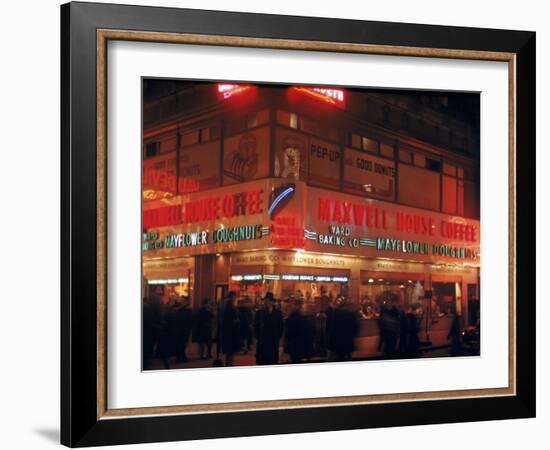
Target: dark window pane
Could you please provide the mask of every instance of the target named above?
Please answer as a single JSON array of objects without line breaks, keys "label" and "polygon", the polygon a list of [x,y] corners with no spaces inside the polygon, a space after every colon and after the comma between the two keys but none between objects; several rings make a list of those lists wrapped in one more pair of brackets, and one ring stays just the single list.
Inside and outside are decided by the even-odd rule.
[{"label": "dark window pane", "polygon": [[434,160],[429,158],[426,158],[426,168],[429,170],[436,172],[440,172],[441,170],[441,161]]}]

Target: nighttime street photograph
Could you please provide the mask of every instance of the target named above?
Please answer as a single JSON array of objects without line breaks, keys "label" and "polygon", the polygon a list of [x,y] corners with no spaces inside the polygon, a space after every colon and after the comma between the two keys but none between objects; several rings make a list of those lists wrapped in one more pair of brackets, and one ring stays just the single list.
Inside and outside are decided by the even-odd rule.
[{"label": "nighttime street photograph", "polygon": [[144,78],[142,84],[142,299],[142,366],[142,370],[200,369],[239,366],[335,363],[445,357],[477,357],[480,351],[480,93],[376,89],[341,86],[266,84],[237,81],[214,82]]}]

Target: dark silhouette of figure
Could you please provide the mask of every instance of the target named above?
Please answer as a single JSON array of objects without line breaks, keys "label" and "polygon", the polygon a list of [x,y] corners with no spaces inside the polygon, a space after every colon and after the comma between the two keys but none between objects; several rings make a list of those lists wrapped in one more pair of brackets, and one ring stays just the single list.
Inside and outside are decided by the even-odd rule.
[{"label": "dark silhouette of figure", "polygon": [[454,356],[460,355],[462,351],[462,339],[461,332],[460,317],[455,312],[453,319],[451,327],[447,337],[447,339],[451,341],[451,355]]},{"label": "dark silhouette of figure", "polygon": [[240,348],[240,323],[239,314],[235,304],[235,293],[231,290],[225,302],[225,306],[221,313],[220,329],[221,335],[221,352],[226,356],[225,363],[226,366],[233,366],[234,354],[238,352]]},{"label": "dark silhouette of figure", "polygon": [[289,355],[291,363],[299,363],[308,355],[308,340],[307,319],[302,310],[302,302],[299,300],[294,300],[291,311],[285,322],[284,343],[284,351]]},{"label": "dark silhouette of figure", "polygon": [[408,348],[409,326],[409,320],[405,311],[398,311],[399,329],[399,334],[398,353],[404,356],[407,354]]},{"label": "dark silhouette of figure", "polygon": [[352,353],[355,349],[355,345],[354,341],[358,331],[358,322],[356,314],[352,309],[348,302],[343,298],[340,298],[332,316],[329,333],[329,343],[328,347],[331,352],[331,360],[336,361],[346,361],[351,359]]},{"label": "dark silhouette of figure", "polygon": [[327,312],[329,308],[329,298],[324,292],[319,299],[319,311],[315,317],[315,322],[314,329],[315,327],[314,338],[314,353],[316,356],[325,357],[327,354]]},{"label": "dark silhouette of figure", "polygon": [[188,360],[186,353],[186,349],[188,344],[193,324],[193,314],[189,304],[189,300],[186,296],[180,302],[175,305],[174,310],[175,340],[174,342],[176,358],[177,362],[187,362]]},{"label": "dark silhouette of figure", "polygon": [[169,362],[170,358],[174,355],[175,351],[176,333],[175,335],[176,328],[175,321],[175,305],[173,301],[170,302],[161,306],[160,317],[158,343],[158,355],[163,362],[165,369],[169,369],[170,367]]},{"label": "dark silhouette of figure", "polygon": [[382,304],[380,308],[380,313],[379,318],[377,322],[379,333],[378,351],[381,352],[384,350],[384,347],[386,339],[386,333],[384,320],[387,313],[387,308],[385,304]]},{"label": "dark silhouette of figure", "polygon": [[304,358],[307,360],[314,356],[315,352],[316,322],[316,318],[311,309],[311,304],[304,312],[304,323],[305,345]]},{"label": "dark silhouette of figure", "polygon": [[150,361],[153,357],[158,342],[160,322],[160,299],[154,296],[144,297],[143,304],[143,343],[142,341],[143,347],[142,362],[144,370],[148,368]]},{"label": "dark silhouette of figure", "polygon": [[283,320],[281,310],[274,307],[275,300],[272,293],[268,292],[265,297],[263,309],[259,310],[256,314],[254,322],[254,329],[257,343],[256,350],[256,360],[258,365],[262,365],[277,364],[279,357],[279,344],[283,331]]},{"label": "dark silhouette of figure", "polygon": [[244,353],[248,353],[250,350],[252,345],[253,331],[252,333],[253,319],[253,312],[249,300],[245,299],[240,303],[238,307],[240,322],[240,328],[241,348],[244,348]]},{"label": "dark silhouette of figure", "polygon": [[414,306],[409,308],[406,314],[407,322],[408,320],[407,341],[407,350],[406,352],[408,357],[414,357],[418,355],[420,347],[420,341],[418,335],[420,330],[419,323],[416,312],[418,307]]},{"label": "dark silhouette of figure", "polygon": [[382,305],[379,319],[380,339],[380,348],[387,357],[391,358],[395,357],[398,336],[400,324],[399,319],[399,314],[397,308],[393,304],[390,308],[386,305]]},{"label": "dark silhouette of figure", "polygon": [[[198,343],[199,359],[211,358],[212,354],[211,355],[212,343],[214,314],[208,297],[202,300],[202,304],[197,313],[196,334],[196,338]],[[204,353],[206,348],[207,353],[205,357]]]},{"label": "dark silhouette of figure", "polygon": [[475,298],[473,298],[469,300],[468,304],[468,308],[470,319],[470,324],[472,325],[476,325],[479,319],[480,315],[480,304],[479,299]]}]

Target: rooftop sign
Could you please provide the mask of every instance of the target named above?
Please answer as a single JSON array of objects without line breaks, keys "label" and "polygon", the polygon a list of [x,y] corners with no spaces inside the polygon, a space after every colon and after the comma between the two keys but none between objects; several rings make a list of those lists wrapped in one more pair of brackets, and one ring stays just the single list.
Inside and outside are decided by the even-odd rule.
[{"label": "rooftop sign", "polygon": [[343,89],[335,88],[308,87],[300,86],[293,88],[299,92],[304,93],[312,97],[330,104],[343,108],[345,105],[345,92]]}]

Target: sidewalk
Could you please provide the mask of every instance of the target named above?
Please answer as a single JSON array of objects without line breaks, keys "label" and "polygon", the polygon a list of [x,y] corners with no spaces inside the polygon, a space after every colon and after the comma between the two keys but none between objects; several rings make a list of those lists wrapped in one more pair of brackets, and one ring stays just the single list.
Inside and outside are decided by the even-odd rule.
[{"label": "sidewalk", "polygon": [[[357,349],[353,352],[352,361],[369,360],[382,360],[387,359],[385,355],[378,350],[379,336],[368,336],[355,339]],[[196,368],[202,368],[213,367],[214,359],[216,355],[216,345],[212,345],[212,352],[213,358],[200,359],[198,353],[198,345],[192,342],[187,349],[188,362],[182,363],[177,362],[172,357],[169,362],[170,369]],[[431,346],[421,345],[421,351],[420,358],[450,356],[446,333],[439,333],[435,332],[430,334]],[[255,349],[253,348],[247,353],[239,353],[234,356],[234,366],[252,366],[256,365],[255,354]],[[153,359],[148,369],[153,370],[159,370],[166,369],[160,359]],[[314,357],[307,361],[309,363],[317,363],[328,362],[328,357]],[[281,346],[279,364],[283,364],[288,363],[288,357]],[[424,334],[420,335],[421,342],[424,341]]]}]

